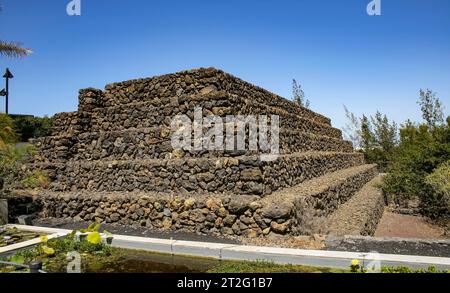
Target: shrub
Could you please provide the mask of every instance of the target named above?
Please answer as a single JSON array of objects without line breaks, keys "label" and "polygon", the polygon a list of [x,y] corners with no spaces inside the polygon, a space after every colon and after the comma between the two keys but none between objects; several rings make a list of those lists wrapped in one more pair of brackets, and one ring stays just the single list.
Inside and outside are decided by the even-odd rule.
[{"label": "shrub", "polygon": [[32,138],[37,138],[51,135],[52,118],[46,117],[41,118],[39,117],[16,117],[13,121],[14,131],[18,134],[20,142],[26,142]]},{"label": "shrub", "polygon": [[7,187],[16,187],[19,182],[16,180],[19,178],[23,178],[23,166],[27,160],[29,156],[34,153],[34,148],[29,145],[24,145],[6,144],[0,147],[0,176],[4,182]]},{"label": "shrub", "polygon": [[0,114],[0,148],[5,146],[5,144],[12,143],[16,141],[16,136],[13,130],[13,121],[9,116],[4,114]]},{"label": "shrub", "polygon": [[431,174],[427,176],[425,180],[427,184],[432,191],[429,196],[422,198],[424,204],[424,208],[428,214],[436,216],[443,216],[450,217],[450,161],[448,161],[439,167]]},{"label": "shrub", "polygon": [[436,193],[439,193],[446,197],[450,197],[450,161],[447,161],[447,162],[443,164],[438,168],[431,174],[427,176],[426,180],[427,182],[433,189]]},{"label": "shrub", "polygon": [[28,144],[16,144],[17,136],[14,130],[14,120],[8,116],[0,113],[0,190],[5,187],[9,189],[27,187],[27,188],[42,187],[46,187],[48,184],[48,179],[41,171],[37,170],[31,171],[31,173],[23,168],[29,157],[34,154],[34,148]]},{"label": "shrub", "polygon": [[417,125],[407,122],[400,130],[400,145],[393,151],[388,169],[388,175],[384,178],[383,190],[398,203],[411,198],[420,198],[423,212],[425,215],[435,218],[442,216],[446,216],[446,213],[442,214],[443,210],[435,208],[443,205],[442,201],[442,196],[436,193],[432,186],[426,182],[427,176],[434,172],[440,165],[450,160],[450,124],[437,126],[431,128],[425,124],[421,125]]}]

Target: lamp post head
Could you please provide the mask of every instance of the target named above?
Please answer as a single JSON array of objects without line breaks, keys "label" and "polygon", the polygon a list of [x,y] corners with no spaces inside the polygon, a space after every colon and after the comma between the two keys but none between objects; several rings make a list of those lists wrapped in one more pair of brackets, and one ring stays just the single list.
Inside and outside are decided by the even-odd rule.
[{"label": "lamp post head", "polygon": [[13,74],[10,72],[9,68],[7,68],[4,75],[3,74],[3,78],[5,78],[9,79],[14,78]]}]

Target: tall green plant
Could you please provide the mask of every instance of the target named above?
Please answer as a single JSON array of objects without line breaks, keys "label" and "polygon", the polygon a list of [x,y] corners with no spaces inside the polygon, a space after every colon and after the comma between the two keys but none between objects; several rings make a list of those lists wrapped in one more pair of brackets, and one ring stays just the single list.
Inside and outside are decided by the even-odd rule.
[{"label": "tall green plant", "polygon": [[398,144],[398,128],[396,123],[388,119],[386,115],[382,115],[378,110],[374,116],[367,117],[369,116],[364,115],[359,119],[344,106],[347,118],[349,122],[345,128],[346,136],[352,140],[360,149],[364,154],[367,162],[377,164],[382,171],[386,170],[388,166],[391,154]]},{"label": "tall green plant", "polygon": [[293,78],[292,87],[293,101],[297,103],[300,106],[308,108],[310,107],[310,102],[309,100],[305,98],[305,94],[300,84],[294,79]]},{"label": "tall green plant", "polygon": [[420,97],[418,103],[421,107],[422,117],[426,121],[427,125],[431,128],[444,123],[444,118],[442,102],[440,100],[436,95],[436,93],[428,89],[424,90],[420,89]]}]

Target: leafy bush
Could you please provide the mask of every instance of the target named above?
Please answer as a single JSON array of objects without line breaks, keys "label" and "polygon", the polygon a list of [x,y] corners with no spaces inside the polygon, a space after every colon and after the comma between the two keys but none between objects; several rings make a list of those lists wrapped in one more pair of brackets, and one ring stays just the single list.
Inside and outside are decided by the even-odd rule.
[{"label": "leafy bush", "polygon": [[436,126],[431,128],[427,125],[415,125],[408,121],[400,130],[400,143],[398,147],[393,150],[388,168],[388,174],[385,178],[383,188],[385,192],[393,198],[395,202],[400,203],[405,200],[418,197],[421,200],[422,210],[425,215],[435,218],[448,215],[445,209],[439,208],[443,206],[442,198],[426,180],[427,176],[434,172],[440,165],[450,160],[450,124]]},{"label": "leafy bush", "polygon": [[26,164],[29,159],[35,152],[34,147],[28,144],[23,144],[19,145],[13,144],[6,144],[0,147],[0,178],[1,184],[0,189],[4,188],[10,190],[17,188],[47,188],[50,182],[48,176],[42,171],[38,169],[32,170],[26,168]]},{"label": "leafy bush", "polygon": [[450,217],[450,161],[448,161],[439,167],[431,174],[427,176],[425,180],[429,187],[431,188],[432,192],[429,197],[423,198],[424,203],[424,207],[427,213],[432,215],[439,216],[443,216]]},{"label": "leafy bush", "polygon": [[13,121],[14,131],[18,134],[20,142],[26,142],[32,138],[37,138],[45,136],[50,136],[51,134],[52,119],[48,117],[42,117],[44,118],[36,117],[15,117]]},{"label": "leafy bush", "polygon": [[32,188],[39,187],[46,187],[48,184],[48,180],[44,173],[38,170],[31,171],[31,173],[25,170],[24,166],[29,157],[35,153],[34,147],[28,144],[16,144],[18,136],[14,130],[14,120],[8,116],[0,113],[0,190],[5,186],[9,189],[20,187]]},{"label": "leafy bush", "polygon": [[12,143],[16,141],[16,136],[13,130],[13,121],[9,116],[4,114],[0,114],[0,148],[4,146],[5,144]]},{"label": "leafy bush", "polygon": [[0,147],[0,176],[4,181],[5,185],[8,187],[12,187],[16,186],[20,182],[17,182],[17,178],[24,178],[23,167],[25,163],[29,156],[33,154],[34,148],[29,145],[24,145],[6,144]]},{"label": "leafy bush", "polygon": [[443,164],[438,168],[431,174],[427,176],[426,180],[427,182],[433,189],[436,193],[439,193],[446,197],[450,197],[450,161],[447,161],[447,162]]}]

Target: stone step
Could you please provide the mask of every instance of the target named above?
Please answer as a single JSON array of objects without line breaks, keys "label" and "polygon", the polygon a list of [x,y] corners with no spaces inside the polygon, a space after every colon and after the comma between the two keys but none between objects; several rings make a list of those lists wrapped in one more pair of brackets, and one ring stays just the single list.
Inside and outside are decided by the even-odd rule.
[{"label": "stone step", "polygon": [[296,185],[306,180],[338,170],[364,164],[363,154],[358,153],[326,152],[305,152],[285,155],[281,155],[273,161],[263,161],[260,156],[245,156],[233,158],[205,158],[157,159],[147,160],[109,161],[103,160],[60,163],[39,163],[31,164],[29,168],[39,168],[47,173],[52,181],[51,188],[57,191],[72,191],[77,189],[95,191],[155,191],[162,192],[171,191],[184,193],[213,192],[231,192],[237,194],[253,194],[261,196],[267,195],[278,189]]},{"label": "stone step", "polygon": [[355,235],[372,236],[374,235],[380,220],[383,215],[385,204],[385,199],[382,191],[380,187],[382,180],[381,176],[378,176],[370,181],[347,202],[341,206],[327,218],[325,226],[329,234],[337,236]]},{"label": "stone step", "polygon": [[342,139],[342,131],[333,127],[328,123],[319,122],[289,112],[280,108],[261,104],[224,92],[214,92],[205,94],[198,94],[186,97],[174,97],[166,98],[154,97],[151,101],[137,102],[132,103],[100,108],[89,111],[80,111],[76,113],[66,113],[55,115],[53,130],[55,135],[70,132],[120,131],[132,128],[169,127],[175,115],[187,115],[193,121],[193,114],[196,107],[202,107],[204,117],[214,114],[221,117],[229,115],[280,115],[280,128],[297,130]]},{"label": "stone step", "polygon": [[94,106],[105,107],[133,103],[137,101],[146,101],[155,97],[160,97],[164,98],[188,96],[202,92],[207,92],[213,90],[228,92],[244,99],[256,102],[267,106],[276,107],[311,120],[330,125],[330,119],[298,105],[264,89],[249,83],[215,68],[202,68],[198,69],[144,79],[131,80],[118,83],[114,83],[106,86],[104,91],[98,102],[91,96],[85,104],[85,99],[80,99],[80,107],[90,109]]},{"label": "stone step", "polygon": [[[166,230],[171,230],[223,235],[254,237],[276,234],[298,235],[313,232],[307,229],[312,222],[322,223],[323,218],[319,215],[305,222],[300,220],[304,218],[304,207],[300,202],[300,198],[311,198],[317,201],[339,201],[344,202],[355,193],[362,186],[373,177],[376,171],[374,165],[364,165],[328,174],[315,180],[307,181],[291,190],[284,190],[290,194],[287,198],[280,198],[279,191],[263,198],[252,195],[243,195],[231,193],[202,192],[193,194],[186,194],[170,192],[117,192],[77,191],[67,192],[41,191],[37,197],[42,205],[41,217],[61,218],[70,220],[105,223],[116,223],[124,225],[134,225]],[[377,222],[378,213],[369,212],[362,216],[369,221]],[[365,211],[375,207],[370,199],[369,206]],[[347,205],[345,203],[339,207],[338,211]],[[353,198],[347,202],[352,203]],[[301,226],[307,224],[306,228]]]},{"label": "stone step", "polygon": [[377,169],[376,165],[360,165],[347,168],[315,177],[292,187],[283,189],[273,193],[263,199],[263,204],[266,208],[262,212],[263,218],[276,219],[284,219],[290,216],[292,221],[291,225],[294,233],[307,235],[315,233],[325,234],[327,231],[327,217],[354,196],[364,185],[375,177],[377,173]]},{"label": "stone step", "polygon": [[[34,161],[48,162],[61,161],[100,160],[164,159],[180,157],[233,157],[245,155],[258,155],[261,151],[188,151],[178,152],[174,151],[172,146],[170,129],[163,127],[154,127],[152,128],[130,129],[118,131],[82,133],[77,136],[71,134],[35,139],[33,143],[38,151]],[[284,154],[308,151],[326,151],[349,152],[353,151],[351,142],[329,137],[316,135],[295,130],[281,130],[279,137],[280,153]]]},{"label": "stone step", "polygon": [[171,230],[218,235],[245,235],[249,237],[255,237],[263,235],[263,230],[270,226],[270,220],[265,224],[259,214],[261,210],[261,199],[256,196],[208,193],[192,195],[186,195],[170,193],[144,192],[92,192],[88,191],[64,192],[41,191],[38,196],[42,208],[40,216],[44,218],[55,218],[69,220],[104,223],[115,223],[123,225],[143,226],[155,229]]}]

